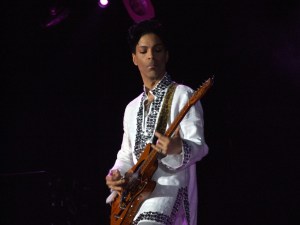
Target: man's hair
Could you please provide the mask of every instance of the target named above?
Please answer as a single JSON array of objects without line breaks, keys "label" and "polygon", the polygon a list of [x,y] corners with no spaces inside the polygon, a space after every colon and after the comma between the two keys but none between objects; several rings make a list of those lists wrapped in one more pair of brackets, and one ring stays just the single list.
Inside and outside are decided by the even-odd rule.
[{"label": "man's hair", "polygon": [[166,36],[163,25],[156,19],[151,19],[147,20],[144,20],[131,26],[128,30],[128,41],[131,53],[135,53],[136,51],[136,46],[142,36],[146,34],[153,33],[157,35],[161,40],[166,49],[167,49]]}]

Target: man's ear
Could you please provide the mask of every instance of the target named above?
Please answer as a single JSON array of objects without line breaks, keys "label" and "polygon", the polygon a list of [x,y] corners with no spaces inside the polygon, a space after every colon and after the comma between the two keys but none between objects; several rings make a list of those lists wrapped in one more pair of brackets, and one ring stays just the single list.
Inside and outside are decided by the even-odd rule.
[{"label": "man's ear", "polygon": [[133,52],[132,54],[132,60],[135,66],[136,65],[137,66],[136,60],[136,56]]}]

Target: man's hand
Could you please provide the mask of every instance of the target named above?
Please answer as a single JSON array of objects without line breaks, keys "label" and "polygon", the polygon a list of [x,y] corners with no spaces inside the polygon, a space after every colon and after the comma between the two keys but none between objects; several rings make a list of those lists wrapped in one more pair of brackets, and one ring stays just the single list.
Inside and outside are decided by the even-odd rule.
[{"label": "man's hand", "polygon": [[158,138],[156,145],[152,144],[151,147],[160,153],[164,155],[179,154],[182,152],[182,140],[179,133],[179,126],[174,132],[173,136],[170,138],[158,132],[155,132],[155,136]]},{"label": "man's hand", "polygon": [[106,185],[112,190],[116,191],[120,194],[121,190],[122,192],[122,187],[125,182],[125,180],[121,175],[119,170],[111,170],[109,174],[106,177]]}]

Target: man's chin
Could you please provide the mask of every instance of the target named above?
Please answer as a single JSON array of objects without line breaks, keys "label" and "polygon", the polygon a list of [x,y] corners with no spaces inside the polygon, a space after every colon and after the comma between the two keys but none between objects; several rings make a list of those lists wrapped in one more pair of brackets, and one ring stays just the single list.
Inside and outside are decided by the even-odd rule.
[{"label": "man's chin", "polygon": [[152,72],[151,70],[148,74],[150,75],[148,76],[154,79],[161,79],[164,75],[164,73],[154,70]]}]

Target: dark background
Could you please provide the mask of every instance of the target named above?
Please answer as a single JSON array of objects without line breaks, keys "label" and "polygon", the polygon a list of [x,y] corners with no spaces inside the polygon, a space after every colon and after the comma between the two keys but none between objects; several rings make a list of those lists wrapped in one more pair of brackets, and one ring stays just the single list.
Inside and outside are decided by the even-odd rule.
[{"label": "dark background", "polygon": [[[139,73],[132,63],[126,40],[127,29],[133,23],[121,1],[112,1],[107,9],[98,8],[96,1],[88,0],[64,1],[61,6],[70,12],[68,17],[55,26],[44,29],[43,25],[49,18],[49,9],[55,1],[2,1],[1,14],[1,88],[2,92],[1,111],[0,182],[1,225],[34,225],[38,224],[69,225],[107,225],[110,207],[104,202],[109,192],[105,184],[105,177],[114,160],[121,143],[123,111],[127,103],[142,91],[142,84]],[[199,201],[199,225],[273,225],[298,224],[292,219],[299,215],[299,104],[300,70],[300,5],[295,1],[268,0],[240,1],[205,0],[190,2],[152,0],[156,15],[169,30],[170,38],[170,59],[168,71],[177,82],[187,84],[196,90],[211,73],[215,74],[214,86],[201,101],[205,112],[205,136],[211,152],[198,165]]]}]

